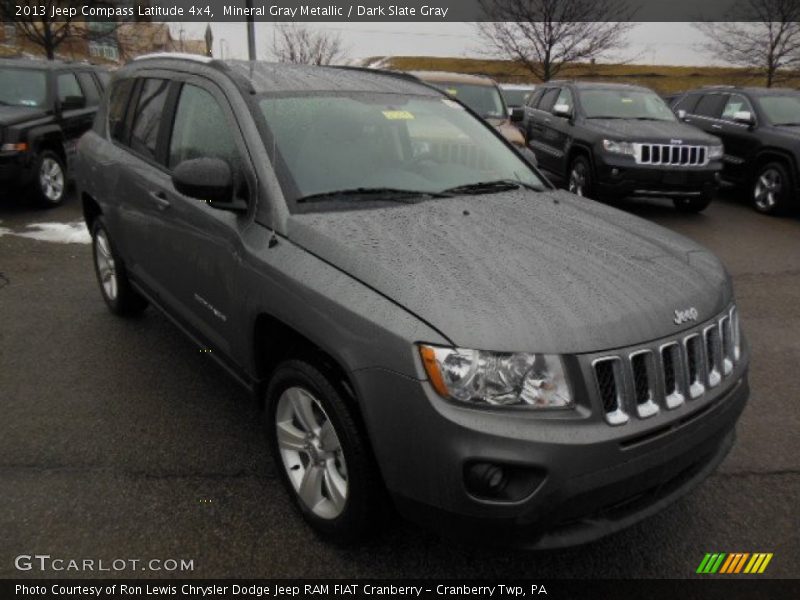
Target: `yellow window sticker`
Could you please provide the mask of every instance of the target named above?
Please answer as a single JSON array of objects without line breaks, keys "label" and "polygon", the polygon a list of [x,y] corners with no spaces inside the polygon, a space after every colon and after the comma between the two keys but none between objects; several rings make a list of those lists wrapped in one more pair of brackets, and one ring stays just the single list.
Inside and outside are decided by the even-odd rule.
[{"label": "yellow window sticker", "polygon": [[623,103],[632,103],[633,101],[633,99],[631,98],[622,98],[621,101]]},{"label": "yellow window sticker", "polygon": [[458,90],[454,88],[450,88],[445,90],[447,93],[453,96],[457,96],[458,94]]},{"label": "yellow window sticker", "polygon": [[382,112],[386,119],[391,120],[413,120],[415,117],[411,112],[403,110],[387,110]]}]

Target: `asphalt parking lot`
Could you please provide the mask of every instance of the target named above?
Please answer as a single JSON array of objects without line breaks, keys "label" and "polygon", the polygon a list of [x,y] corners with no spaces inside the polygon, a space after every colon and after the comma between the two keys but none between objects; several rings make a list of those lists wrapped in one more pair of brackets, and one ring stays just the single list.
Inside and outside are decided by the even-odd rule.
[{"label": "asphalt parking lot", "polygon": [[[751,400],[739,424],[737,444],[718,472],[693,493],[662,513],[626,531],[587,546],[554,553],[534,554],[457,545],[404,523],[393,523],[363,547],[344,549],[320,543],[298,518],[279,484],[260,431],[258,412],[246,394],[161,315],[151,309],[140,319],[127,321],[112,317],[101,300],[92,271],[89,244],[34,240],[65,233],[56,226],[30,227],[38,223],[74,223],[82,218],[76,199],[50,212],[33,210],[16,198],[1,198],[0,209],[0,578],[26,576],[14,568],[14,556],[38,553],[64,558],[127,559],[193,559],[195,577],[540,577],[691,577],[705,552],[774,552],[774,557],[763,577],[800,577],[800,315],[800,217],[766,218],[730,198],[722,198],[701,215],[678,215],[666,201],[626,205],[626,209],[694,238],[718,254],[733,275],[745,332],[752,346]],[[119,576],[164,576],[168,573],[122,571]],[[80,228],[71,237],[80,242]]]}]

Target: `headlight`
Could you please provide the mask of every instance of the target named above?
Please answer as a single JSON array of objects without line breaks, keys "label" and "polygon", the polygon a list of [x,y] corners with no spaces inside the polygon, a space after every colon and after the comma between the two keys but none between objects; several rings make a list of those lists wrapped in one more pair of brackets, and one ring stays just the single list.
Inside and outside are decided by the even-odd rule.
[{"label": "headlight", "polygon": [[443,397],[474,405],[519,406],[534,408],[564,408],[573,405],[560,357],[551,355],[520,353],[498,353],[464,349],[420,345],[420,352],[425,369],[433,387]]},{"label": "headlight", "polygon": [[723,155],[723,145],[717,145],[715,146],[708,146],[708,156],[709,160],[720,159]]},{"label": "headlight", "polygon": [[633,144],[629,142],[620,142],[604,139],[603,142],[603,147],[605,151],[616,154],[629,155],[633,156],[635,153]]}]

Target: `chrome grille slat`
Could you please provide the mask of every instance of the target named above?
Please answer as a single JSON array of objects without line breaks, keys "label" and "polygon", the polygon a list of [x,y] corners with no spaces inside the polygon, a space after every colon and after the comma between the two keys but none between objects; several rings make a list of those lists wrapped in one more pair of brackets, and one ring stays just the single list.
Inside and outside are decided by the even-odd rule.
[{"label": "chrome grille slat", "polygon": [[705,166],[707,162],[707,152],[705,146],[687,145],[680,145],[676,144],[668,145],[656,144],[634,143],[634,157],[637,164],[642,164],[672,166]]},{"label": "chrome grille slat", "polygon": [[736,308],[732,307],[715,320],[654,348],[644,347],[626,354],[601,356],[592,362],[593,375],[605,417],[609,424],[620,425],[627,423],[631,416],[646,419],[659,413],[662,408],[676,409],[689,400],[696,400],[721,383],[723,379],[731,375],[741,356],[741,334]]}]

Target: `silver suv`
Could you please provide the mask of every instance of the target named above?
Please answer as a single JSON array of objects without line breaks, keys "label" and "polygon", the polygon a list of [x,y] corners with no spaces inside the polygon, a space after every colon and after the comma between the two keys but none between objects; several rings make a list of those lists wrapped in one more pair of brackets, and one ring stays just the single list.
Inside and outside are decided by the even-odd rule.
[{"label": "silver suv", "polygon": [[748,396],[748,349],[740,332],[730,279],[719,259],[697,244],[631,215],[553,188],[501,135],[452,98],[409,78],[357,70],[150,56],[118,70],[93,129],[79,144],[78,181],[87,223],[93,233],[95,267],[104,300],[115,314],[134,315],[153,303],[241,383],[263,399],[266,431],[285,486],[311,527],[333,541],[354,541],[373,528],[387,497],[402,514],[451,533],[540,548],[577,544],[613,532],[656,512],[706,477],[723,459],[733,443],[735,425]]}]

